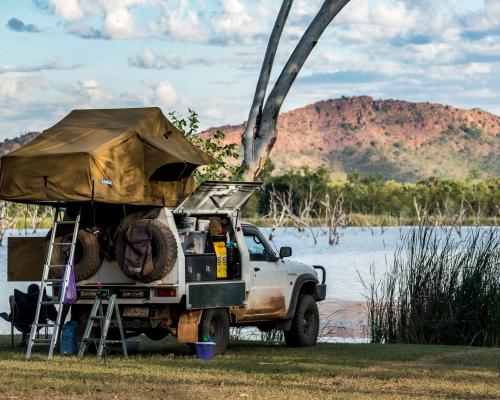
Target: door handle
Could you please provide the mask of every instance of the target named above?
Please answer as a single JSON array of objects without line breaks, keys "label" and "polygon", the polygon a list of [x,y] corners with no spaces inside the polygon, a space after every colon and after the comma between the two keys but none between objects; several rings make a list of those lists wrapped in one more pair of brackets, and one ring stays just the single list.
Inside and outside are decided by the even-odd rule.
[{"label": "door handle", "polygon": [[254,269],[255,273],[256,272],[260,271],[260,268],[256,267]]}]

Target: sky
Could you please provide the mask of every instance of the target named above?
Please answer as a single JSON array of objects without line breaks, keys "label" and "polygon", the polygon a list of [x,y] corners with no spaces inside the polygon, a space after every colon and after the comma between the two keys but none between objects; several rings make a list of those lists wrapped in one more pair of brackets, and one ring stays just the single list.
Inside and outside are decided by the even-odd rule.
[{"label": "sky", "polygon": [[[189,107],[199,113],[202,128],[243,122],[247,117],[268,39],[281,1],[272,0],[0,0],[0,138],[13,137],[28,131],[47,129],[75,108],[105,108],[159,106],[164,112],[175,111],[186,114]],[[500,0],[351,0],[326,30],[301,71],[284,104],[282,112],[317,101],[344,96],[368,95],[378,99],[393,98],[419,102],[426,101],[447,104],[463,108],[479,107],[500,116]],[[300,37],[322,4],[322,0],[295,0],[278,49],[272,80],[276,78]]]}]

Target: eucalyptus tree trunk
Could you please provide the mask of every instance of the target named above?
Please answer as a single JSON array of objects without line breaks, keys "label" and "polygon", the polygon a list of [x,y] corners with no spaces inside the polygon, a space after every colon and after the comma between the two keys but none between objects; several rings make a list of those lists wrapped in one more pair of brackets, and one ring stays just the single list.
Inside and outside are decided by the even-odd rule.
[{"label": "eucalyptus tree trunk", "polygon": [[255,133],[258,128],[262,113],[262,109],[266,92],[276,53],[282,32],[288,16],[293,0],[284,0],[280,9],[269,40],[256,88],[246,127],[242,139],[244,151],[244,158],[243,162],[247,165],[251,165],[253,158],[253,150]]},{"label": "eucalyptus tree trunk", "polygon": [[245,169],[244,176],[245,180],[255,180],[263,170],[277,138],[277,132],[276,128],[278,116],[283,102],[299,72],[324,31],[333,19],[350,0],[325,0],[322,6],[295,48],[278,78],[265,103],[264,107],[262,107],[265,90],[261,87],[268,82],[274,56],[285,21],[288,14],[286,0],[284,0],[271,36],[261,72],[247,126],[243,136],[243,146],[244,154],[243,165]]}]

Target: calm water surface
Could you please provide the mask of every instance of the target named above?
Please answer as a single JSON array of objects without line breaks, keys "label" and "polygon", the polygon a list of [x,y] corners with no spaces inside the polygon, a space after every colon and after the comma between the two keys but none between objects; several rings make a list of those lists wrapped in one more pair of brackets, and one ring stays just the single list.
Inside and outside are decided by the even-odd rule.
[{"label": "calm water surface", "polygon": [[[325,266],[327,273],[327,298],[334,301],[363,302],[365,293],[361,279],[367,283],[371,282],[370,267],[374,266],[377,276],[381,276],[392,262],[394,252],[403,234],[410,228],[406,227],[376,228],[360,228],[350,227],[340,231],[340,239],[338,245],[329,245],[326,231],[315,229],[317,240],[316,245],[311,234],[303,233],[294,228],[280,228],[275,231],[273,241],[277,249],[281,246],[291,246],[293,250],[292,259],[309,264]],[[12,293],[14,288],[25,290],[29,283],[13,283],[7,282],[6,274],[7,262],[6,237],[3,244],[0,248],[0,311],[9,311],[8,298]],[[10,333],[10,326],[3,319],[0,323],[0,333]],[[10,231],[7,235],[24,235],[26,231]],[[271,229],[262,228],[267,237]],[[43,235],[47,232],[40,229],[36,235]]]}]

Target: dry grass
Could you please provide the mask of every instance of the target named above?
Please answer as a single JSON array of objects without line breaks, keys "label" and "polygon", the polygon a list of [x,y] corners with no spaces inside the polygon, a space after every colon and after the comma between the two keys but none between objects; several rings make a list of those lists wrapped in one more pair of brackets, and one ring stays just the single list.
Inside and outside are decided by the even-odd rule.
[{"label": "dry grass", "polygon": [[40,353],[38,361],[24,362],[22,349],[11,351],[7,337],[0,340],[0,398],[7,399],[231,399],[253,398],[298,399],[500,399],[500,349],[461,347],[409,345],[322,344],[310,349],[295,349],[259,343],[242,343],[231,346],[225,355],[208,362],[199,361],[190,355],[187,347],[168,340],[156,343],[145,340],[141,341],[141,353],[125,360],[117,356],[111,356],[100,362],[89,355],[82,360],[71,357],[57,357],[51,362],[44,361]]}]

